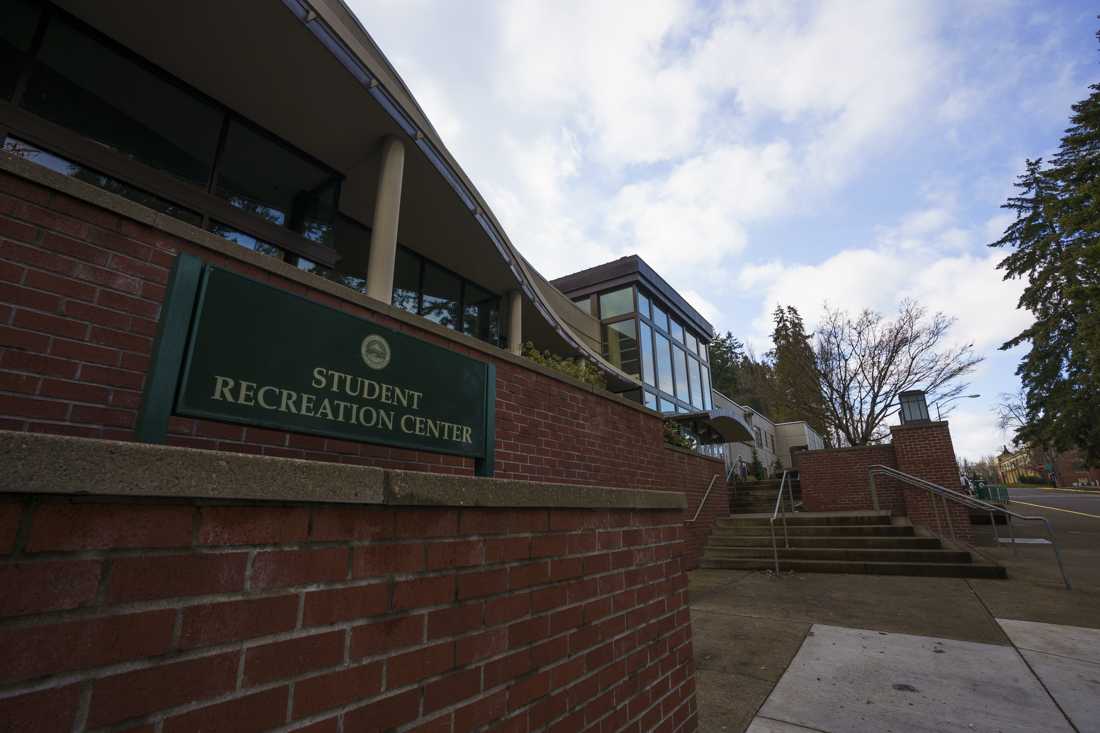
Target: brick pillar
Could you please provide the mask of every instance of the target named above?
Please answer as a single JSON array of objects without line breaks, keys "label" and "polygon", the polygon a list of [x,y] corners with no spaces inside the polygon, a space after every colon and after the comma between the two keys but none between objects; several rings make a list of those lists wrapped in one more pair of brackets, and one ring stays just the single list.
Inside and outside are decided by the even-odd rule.
[{"label": "brick pillar", "polygon": [[[955,491],[962,491],[958,468],[947,421],[925,423],[913,423],[890,427],[898,470],[910,474]],[[950,537],[950,533],[942,502],[937,497],[935,508],[932,503],[932,495],[920,489],[903,484],[906,513],[913,523]],[[947,505],[955,534],[962,541],[973,542],[973,532],[967,508],[948,500]]]}]

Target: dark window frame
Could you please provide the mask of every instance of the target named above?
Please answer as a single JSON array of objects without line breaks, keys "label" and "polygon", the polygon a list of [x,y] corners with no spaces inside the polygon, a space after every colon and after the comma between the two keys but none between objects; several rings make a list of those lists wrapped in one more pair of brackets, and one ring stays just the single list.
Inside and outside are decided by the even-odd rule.
[{"label": "dark window frame", "polygon": [[[203,218],[202,229],[206,228],[210,220],[216,220],[282,249],[291,255],[299,255],[328,267],[334,267],[339,258],[335,247],[321,245],[286,227],[272,223],[232,205],[225,199],[213,193],[227,134],[232,121],[238,122],[267,140],[329,173],[326,184],[343,181],[344,176],[327,164],[206,94],[68,12],[49,2],[42,2],[43,11],[30,49],[24,58],[15,90],[10,100],[0,99],[0,134],[20,137],[37,146],[116,179],[135,188],[201,214]],[[108,148],[68,128],[40,117],[22,107],[21,103],[49,24],[55,17],[62,17],[81,31],[153,75],[159,80],[201,100],[220,111],[222,119],[218,145],[205,189]],[[334,214],[340,213],[338,194]]]}]

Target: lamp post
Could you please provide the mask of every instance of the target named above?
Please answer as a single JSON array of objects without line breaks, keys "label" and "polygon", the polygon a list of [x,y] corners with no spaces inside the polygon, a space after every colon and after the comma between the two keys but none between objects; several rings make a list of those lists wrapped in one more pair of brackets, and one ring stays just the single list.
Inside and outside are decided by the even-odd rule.
[{"label": "lamp post", "polygon": [[937,414],[937,420],[942,421],[941,409],[941,404],[948,404],[959,399],[974,399],[982,396],[979,394],[972,394],[970,395],[960,395],[949,399],[943,402],[936,402]]}]

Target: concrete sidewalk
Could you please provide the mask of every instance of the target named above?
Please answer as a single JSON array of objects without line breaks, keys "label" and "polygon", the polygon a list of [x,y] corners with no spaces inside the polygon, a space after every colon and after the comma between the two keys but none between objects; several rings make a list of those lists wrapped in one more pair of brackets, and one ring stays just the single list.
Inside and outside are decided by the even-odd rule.
[{"label": "concrete sidewalk", "polygon": [[[1057,651],[1058,639],[1078,639],[1100,623],[1100,522],[1088,522],[1058,534],[1074,591],[1064,590],[1049,545],[1020,545],[1016,556],[1008,546],[993,547],[991,535],[982,550],[1008,567],[1010,580],[978,580],[876,576],[791,574],[778,579],[761,572],[704,570],[692,572],[690,592],[694,635],[700,728],[703,733],[799,731],[792,723],[831,733],[853,730],[950,730],[949,719],[964,721],[960,730],[1100,730],[1100,712],[1088,703],[1100,697],[1100,638],[1097,651]],[[841,693],[847,696],[844,709],[839,706]],[[950,671],[946,684],[936,683]],[[878,670],[861,676],[859,669]]]}]

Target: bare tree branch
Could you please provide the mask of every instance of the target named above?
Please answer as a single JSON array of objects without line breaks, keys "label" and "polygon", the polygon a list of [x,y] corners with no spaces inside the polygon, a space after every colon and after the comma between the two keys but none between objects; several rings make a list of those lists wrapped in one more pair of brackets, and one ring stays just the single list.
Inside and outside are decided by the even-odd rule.
[{"label": "bare tree branch", "polygon": [[982,359],[974,355],[973,345],[947,346],[944,342],[954,321],[940,312],[928,317],[926,310],[916,302],[907,300],[901,303],[896,317],[890,321],[872,310],[865,310],[853,317],[841,310],[826,308],[826,314],[816,333],[816,352],[817,368],[830,429],[847,445],[863,445],[883,439],[887,433],[884,422],[899,410],[898,394],[918,388],[926,393],[931,404],[958,396],[969,386],[961,381]]}]

